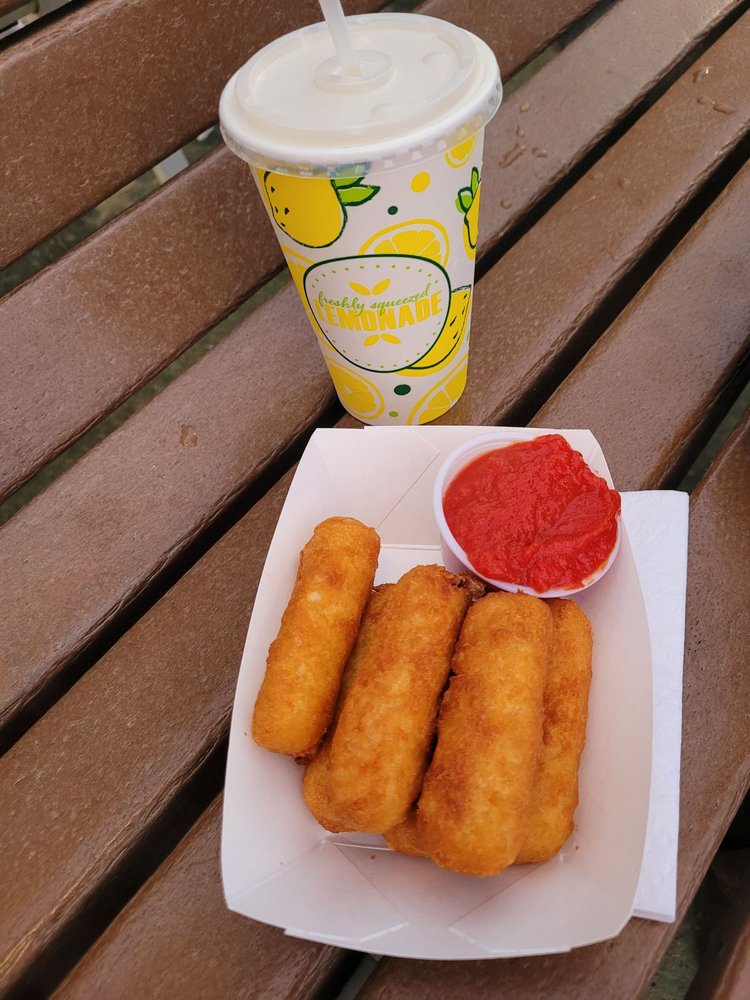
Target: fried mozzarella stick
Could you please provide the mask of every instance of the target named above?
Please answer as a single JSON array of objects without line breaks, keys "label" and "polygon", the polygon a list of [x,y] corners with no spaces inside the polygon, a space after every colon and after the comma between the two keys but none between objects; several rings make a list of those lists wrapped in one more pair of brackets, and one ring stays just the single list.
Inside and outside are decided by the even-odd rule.
[{"label": "fried mozzarella stick", "polygon": [[447,678],[454,645],[471,596],[463,579],[437,566],[418,566],[407,573],[385,594],[382,611],[375,622],[368,651],[359,663],[327,749],[309,766],[305,784],[309,804],[311,787],[325,788],[328,818],[335,817],[338,829],[383,833],[401,821],[419,793],[434,729],[439,697]]},{"label": "fried mozzarella stick", "polygon": [[384,612],[386,594],[392,588],[393,584],[383,584],[375,589],[368,602],[354,647],[343,672],[332,724],[326,737],[314,759],[307,767],[303,780],[303,793],[309,809],[323,827],[333,832],[342,832],[348,829],[345,817],[339,817],[333,811],[327,790],[328,756],[332,737],[345,700],[363,661],[369,655],[373,640],[377,633],[376,624]]},{"label": "fried mozzarella stick", "polygon": [[357,635],[359,624],[372,588],[381,542],[375,530],[351,518],[334,517],[321,522],[301,552],[298,572],[290,601],[283,615],[278,635],[269,648],[265,676],[256,701],[252,723],[252,733],[254,741],[269,750],[299,756],[309,756],[318,745],[331,722],[342,672]]},{"label": "fried mozzarella stick", "polygon": [[482,598],[469,610],[460,635],[452,666],[454,674],[441,706],[436,749],[418,802],[417,827],[429,855],[443,868],[483,877],[496,874],[514,861],[523,841],[542,742],[543,702],[552,627],[551,611],[541,600],[522,594],[496,593]]},{"label": "fried mozzarella stick", "polygon": [[384,837],[388,846],[392,851],[416,857],[430,857],[424,843],[424,839],[417,826],[417,811],[415,807],[410,809],[405,819],[396,826],[385,832]]},{"label": "fried mozzarella stick", "polygon": [[552,614],[553,632],[549,670],[544,695],[543,747],[525,835],[516,863],[542,862],[551,859],[558,852],[573,831],[573,816],[578,803],[578,769],[586,733],[588,698],[591,678],[592,634],[590,623],[583,611],[573,601],[557,599],[547,602]]}]

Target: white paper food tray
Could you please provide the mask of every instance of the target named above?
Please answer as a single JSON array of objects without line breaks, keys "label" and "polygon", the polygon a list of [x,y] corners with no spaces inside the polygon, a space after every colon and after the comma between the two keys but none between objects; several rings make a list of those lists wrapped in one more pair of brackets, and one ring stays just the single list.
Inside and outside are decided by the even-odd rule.
[{"label": "white paper food tray", "polygon": [[[267,652],[293,588],[299,553],[318,522],[332,515],[352,516],[377,529],[383,542],[376,582],[393,581],[414,564],[442,562],[439,535],[431,513],[431,491],[438,467],[450,451],[488,427],[439,427],[317,430],[305,450],[284,505],[258,589],[239,674],[230,736],[222,838],[222,873],[226,900],[231,910],[282,928],[290,935],[379,954],[426,959],[473,959],[561,952],[616,936],[631,916],[644,847],[649,802],[652,714],[649,632],[640,585],[624,523],[620,552],[607,576],[575,598],[593,622],[594,652],[587,739],[580,770],[580,802],[575,818],[576,830],[557,857],[544,865],[514,866],[494,878],[482,879],[445,872],[429,861],[390,853],[381,837],[355,834],[333,835],[321,828],[306,808],[301,791],[302,769],[292,760],[258,748],[249,736],[252,709],[264,672]],[[589,430],[559,431],[599,474],[612,483],[601,449]],[[529,429],[529,437],[550,432]]]}]

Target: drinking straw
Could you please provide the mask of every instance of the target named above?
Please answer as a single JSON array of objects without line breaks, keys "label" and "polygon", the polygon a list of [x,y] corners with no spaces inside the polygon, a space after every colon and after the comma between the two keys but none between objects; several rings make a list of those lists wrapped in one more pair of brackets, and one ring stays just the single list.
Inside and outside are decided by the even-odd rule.
[{"label": "drinking straw", "polygon": [[340,0],[318,0],[332,38],[343,76],[363,76],[362,70],[353,47],[346,23]]}]

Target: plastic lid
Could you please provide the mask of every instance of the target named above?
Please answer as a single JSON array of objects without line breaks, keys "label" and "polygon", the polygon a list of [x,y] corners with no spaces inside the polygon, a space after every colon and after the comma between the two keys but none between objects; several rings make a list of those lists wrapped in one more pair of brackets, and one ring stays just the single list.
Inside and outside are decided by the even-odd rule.
[{"label": "plastic lid", "polygon": [[324,22],[285,35],[258,52],[226,85],[220,101],[221,128],[228,145],[240,156],[255,164],[302,174],[334,170],[344,164],[379,161],[387,170],[405,159],[414,160],[429,156],[483,127],[499,107],[502,92],[497,61],[488,46],[476,36],[448,22],[426,16],[409,14],[377,14],[347,18],[347,24],[363,74],[344,76],[335,57],[332,39]]}]

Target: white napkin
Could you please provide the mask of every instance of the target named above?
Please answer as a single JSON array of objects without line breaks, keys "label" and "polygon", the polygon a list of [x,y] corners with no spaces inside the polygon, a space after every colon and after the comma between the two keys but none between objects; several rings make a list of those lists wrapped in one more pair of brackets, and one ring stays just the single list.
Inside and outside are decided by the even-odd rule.
[{"label": "white napkin", "polygon": [[688,526],[688,494],[672,491],[622,493],[623,516],[641,581],[651,639],[653,687],[652,777],[645,849],[633,911],[635,916],[667,922],[675,921],[676,895],[682,705],[682,677],[684,648]]}]

